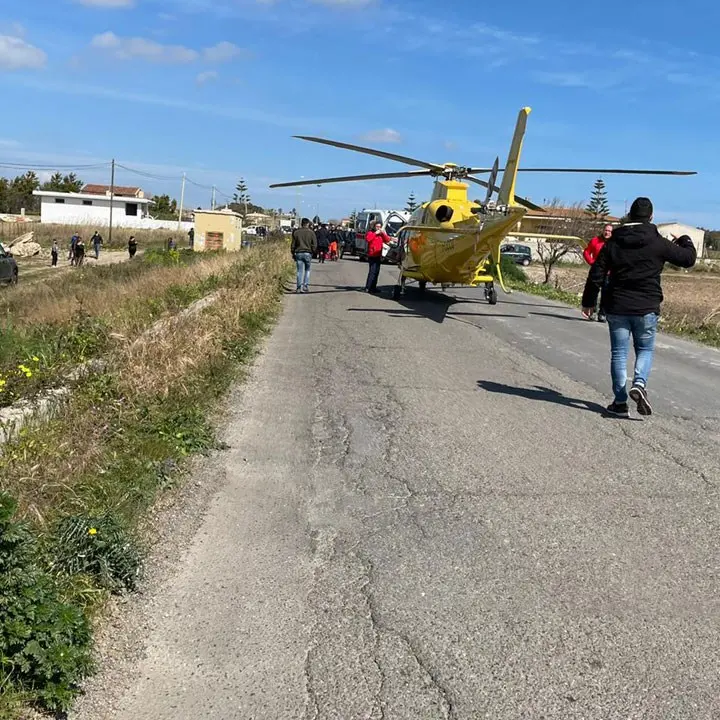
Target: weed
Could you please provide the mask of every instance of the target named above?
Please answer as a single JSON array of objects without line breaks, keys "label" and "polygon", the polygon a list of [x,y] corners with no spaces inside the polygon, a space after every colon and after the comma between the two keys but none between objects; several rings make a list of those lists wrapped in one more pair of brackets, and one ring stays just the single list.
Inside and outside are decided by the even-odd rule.
[{"label": "weed", "polygon": [[0,686],[12,684],[16,690],[30,694],[41,706],[54,711],[66,711],[75,697],[78,683],[92,670],[90,624],[80,609],[61,601],[53,577],[40,568],[37,542],[26,525],[13,519],[18,505],[7,493],[0,493]]},{"label": "weed", "polygon": [[57,524],[51,542],[52,570],[69,575],[90,575],[98,587],[114,592],[125,590],[132,591],[136,589],[142,563],[139,549],[125,526],[113,514],[107,513],[99,517],[73,516],[63,517]]}]

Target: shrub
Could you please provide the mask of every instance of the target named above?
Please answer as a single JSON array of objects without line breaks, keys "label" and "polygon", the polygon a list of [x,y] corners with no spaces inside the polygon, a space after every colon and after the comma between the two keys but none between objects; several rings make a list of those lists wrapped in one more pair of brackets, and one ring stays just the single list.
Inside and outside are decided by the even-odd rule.
[{"label": "shrub", "polygon": [[79,609],[60,600],[58,588],[51,575],[40,567],[37,543],[25,524],[13,519],[17,508],[16,502],[4,492],[0,492],[0,686],[7,686],[27,694],[39,705],[53,711],[67,711],[78,690],[78,682],[92,671],[91,648],[91,631],[88,620]]}]

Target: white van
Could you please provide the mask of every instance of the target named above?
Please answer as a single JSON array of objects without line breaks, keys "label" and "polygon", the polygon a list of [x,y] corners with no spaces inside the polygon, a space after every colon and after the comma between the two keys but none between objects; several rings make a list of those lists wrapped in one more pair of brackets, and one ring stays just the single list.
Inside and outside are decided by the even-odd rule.
[{"label": "white van", "polygon": [[[367,256],[367,243],[366,238],[367,232],[373,228],[376,222],[381,222],[384,231],[391,239],[395,239],[401,227],[408,223],[411,214],[403,210],[397,210],[365,209],[357,214],[355,225],[355,252],[363,261]],[[383,250],[383,257],[387,257],[388,249],[387,245]]]}]

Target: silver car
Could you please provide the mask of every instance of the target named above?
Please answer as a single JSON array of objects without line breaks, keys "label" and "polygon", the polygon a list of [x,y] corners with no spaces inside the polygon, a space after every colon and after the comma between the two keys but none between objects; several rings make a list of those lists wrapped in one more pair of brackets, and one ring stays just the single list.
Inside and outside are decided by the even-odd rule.
[{"label": "silver car", "polygon": [[18,267],[16,262],[11,253],[9,252],[0,244],[0,284],[16,284],[18,281]]}]

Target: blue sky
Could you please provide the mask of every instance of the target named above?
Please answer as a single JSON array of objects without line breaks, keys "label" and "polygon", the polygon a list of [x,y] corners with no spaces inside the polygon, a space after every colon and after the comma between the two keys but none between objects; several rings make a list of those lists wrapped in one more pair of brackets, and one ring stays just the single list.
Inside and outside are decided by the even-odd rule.
[{"label": "blue sky", "polygon": [[[641,0],[583,4],[568,0],[541,3],[519,0],[512,6],[466,0],[130,0],[32,0],[3,13],[0,23],[0,84],[5,112],[0,137],[0,162],[88,166],[115,157],[121,164],[159,177],[150,179],[119,169],[117,182],[179,197],[182,171],[196,183],[231,193],[239,176],[245,176],[254,202],[329,218],[368,206],[401,207],[412,189],[420,199],[430,193],[430,180],[385,181],[269,191],[270,182],[335,175],[402,170],[396,163],[292,139],[293,134],[310,134],[374,146],[430,161],[489,166],[497,154],[504,161],[518,109],[532,106],[522,161],[525,165],[642,167],[698,170],[696,178],[605,177],[612,210],[619,213],[639,193],[652,197],[658,218],[720,228],[716,130],[720,96],[720,54],[715,48],[717,11],[707,2],[688,0],[680,6]],[[521,177],[517,191],[537,202],[557,197],[567,202],[587,200],[594,175],[527,175]],[[209,205],[210,191],[189,184],[185,195],[190,206]],[[109,181],[107,170],[102,168],[80,172],[86,181]]]}]

